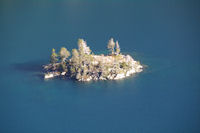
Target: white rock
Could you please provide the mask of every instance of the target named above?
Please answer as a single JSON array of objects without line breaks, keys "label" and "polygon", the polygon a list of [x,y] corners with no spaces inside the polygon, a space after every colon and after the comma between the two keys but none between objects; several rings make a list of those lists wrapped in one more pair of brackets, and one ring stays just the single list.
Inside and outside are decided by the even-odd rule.
[{"label": "white rock", "polygon": [[45,74],[44,78],[46,79],[51,78],[55,77],[54,76],[51,72],[50,74]]},{"label": "white rock", "polygon": [[63,77],[66,73],[67,72],[62,72],[61,74]]},{"label": "white rock", "polygon": [[125,78],[125,74],[123,73],[119,74],[117,74],[117,76],[113,79],[117,80],[115,79],[120,79]]}]

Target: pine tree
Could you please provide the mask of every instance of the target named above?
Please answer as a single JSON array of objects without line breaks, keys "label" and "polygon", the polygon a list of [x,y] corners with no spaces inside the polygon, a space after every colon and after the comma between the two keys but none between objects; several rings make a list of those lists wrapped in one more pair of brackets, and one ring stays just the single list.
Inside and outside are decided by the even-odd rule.
[{"label": "pine tree", "polygon": [[77,62],[79,59],[79,53],[77,49],[72,49],[72,56],[71,60],[74,62]]},{"label": "pine tree", "polygon": [[85,41],[82,39],[78,39],[78,48],[80,55],[80,56],[89,55],[90,55],[91,51],[89,47],[87,45],[86,41]]},{"label": "pine tree", "polygon": [[58,55],[56,53],[54,48],[53,47],[52,52],[50,62],[53,64],[55,64],[58,60],[57,56],[58,58]]},{"label": "pine tree", "polygon": [[59,55],[61,59],[61,62],[63,62],[70,56],[70,52],[64,47],[63,46],[60,50]]},{"label": "pine tree", "polygon": [[115,43],[113,38],[111,38],[108,43],[107,47],[111,52],[112,56],[114,53],[114,51]]},{"label": "pine tree", "polygon": [[120,54],[120,47],[118,41],[116,41],[116,53],[117,55]]},{"label": "pine tree", "polygon": [[83,39],[78,39],[78,48],[80,56],[83,56],[84,54],[84,49],[82,43],[83,45],[84,41]]},{"label": "pine tree", "polygon": [[68,72],[68,70],[67,66],[65,62],[61,62],[59,68],[60,71]]},{"label": "pine tree", "polygon": [[74,67],[74,70],[77,70],[80,64],[80,62],[79,53],[77,49],[72,49],[72,56],[71,60],[72,62],[72,66],[70,67]]}]

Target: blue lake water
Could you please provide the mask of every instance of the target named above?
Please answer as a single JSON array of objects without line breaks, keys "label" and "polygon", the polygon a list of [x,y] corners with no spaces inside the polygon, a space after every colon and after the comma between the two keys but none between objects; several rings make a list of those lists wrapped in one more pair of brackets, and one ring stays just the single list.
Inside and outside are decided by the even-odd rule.
[{"label": "blue lake water", "polygon": [[[86,0],[82,1],[78,0],[31,0],[27,1],[23,0],[0,0],[0,54],[1,58],[0,69],[0,132],[3,133],[200,133],[200,125],[200,1],[191,0],[171,0],[165,1],[157,0],[153,1],[145,0],[124,0],[110,1],[106,0],[98,1]],[[65,46],[69,49],[77,47],[77,38],[84,38],[94,53],[106,53],[106,43],[111,36],[119,41],[122,52],[130,54],[137,60],[147,66],[142,73],[117,81],[103,81],[84,83],[62,79],[43,80],[41,76],[41,71],[42,65],[48,63],[50,54],[52,47],[58,50],[61,46]]]}]

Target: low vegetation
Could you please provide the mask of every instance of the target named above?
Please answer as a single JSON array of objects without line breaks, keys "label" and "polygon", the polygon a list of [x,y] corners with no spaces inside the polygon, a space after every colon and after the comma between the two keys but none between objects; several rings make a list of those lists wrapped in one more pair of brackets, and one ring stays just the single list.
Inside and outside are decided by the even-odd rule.
[{"label": "low vegetation", "polygon": [[120,47],[118,41],[115,42],[113,38],[111,38],[108,42],[107,47],[109,51],[110,51],[108,55],[97,55],[93,54],[91,50],[87,45],[86,41],[82,39],[78,39],[78,49],[72,49],[71,53],[64,47],[61,48],[58,54],[56,53],[55,49],[52,49],[52,52],[50,60],[50,64],[44,66],[45,74],[45,78],[49,78],[62,75],[63,76],[70,77],[78,80],[81,81],[98,80],[99,79],[103,80],[110,79],[117,79],[117,78],[120,74],[124,74],[123,78],[124,77],[125,77],[128,71],[129,73],[134,73],[133,68],[135,72],[137,72],[141,71],[142,67],[139,62],[134,61],[131,56],[127,55],[124,55],[120,53]]}]

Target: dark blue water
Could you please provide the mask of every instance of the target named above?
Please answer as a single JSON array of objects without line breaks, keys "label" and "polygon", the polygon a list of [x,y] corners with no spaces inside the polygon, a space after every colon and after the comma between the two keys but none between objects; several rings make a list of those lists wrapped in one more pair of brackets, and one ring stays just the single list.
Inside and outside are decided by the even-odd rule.
[{"label": "dark blue water", "polygon": [[[200,35],[200,2],[192,0],[171,0],[165,1],[157,0],[153,1],[145,0],[123,0],[112,1],[104,0],[100,1],[60,0],[32,0],[28,1],[14,0],[0,0],[0,7],[0,106],[0,132],[5,133],[121,133],[200,133]],[[122,52],[130,54],[142,63],[148,66],[142,73],[136,75],[120,81],[105,81],[85,83],[80,83],[75,81],[62,79],[55,79],[44,81],[41,77],[41,65],[48,63],[51,50],[53,47],[57,49],[65,45],[69,50],[77,46],[76,42],[78,38],[85,38],[94,53],[106,53],[106,43],[111,36],[118,40],[121,46]]]}]

